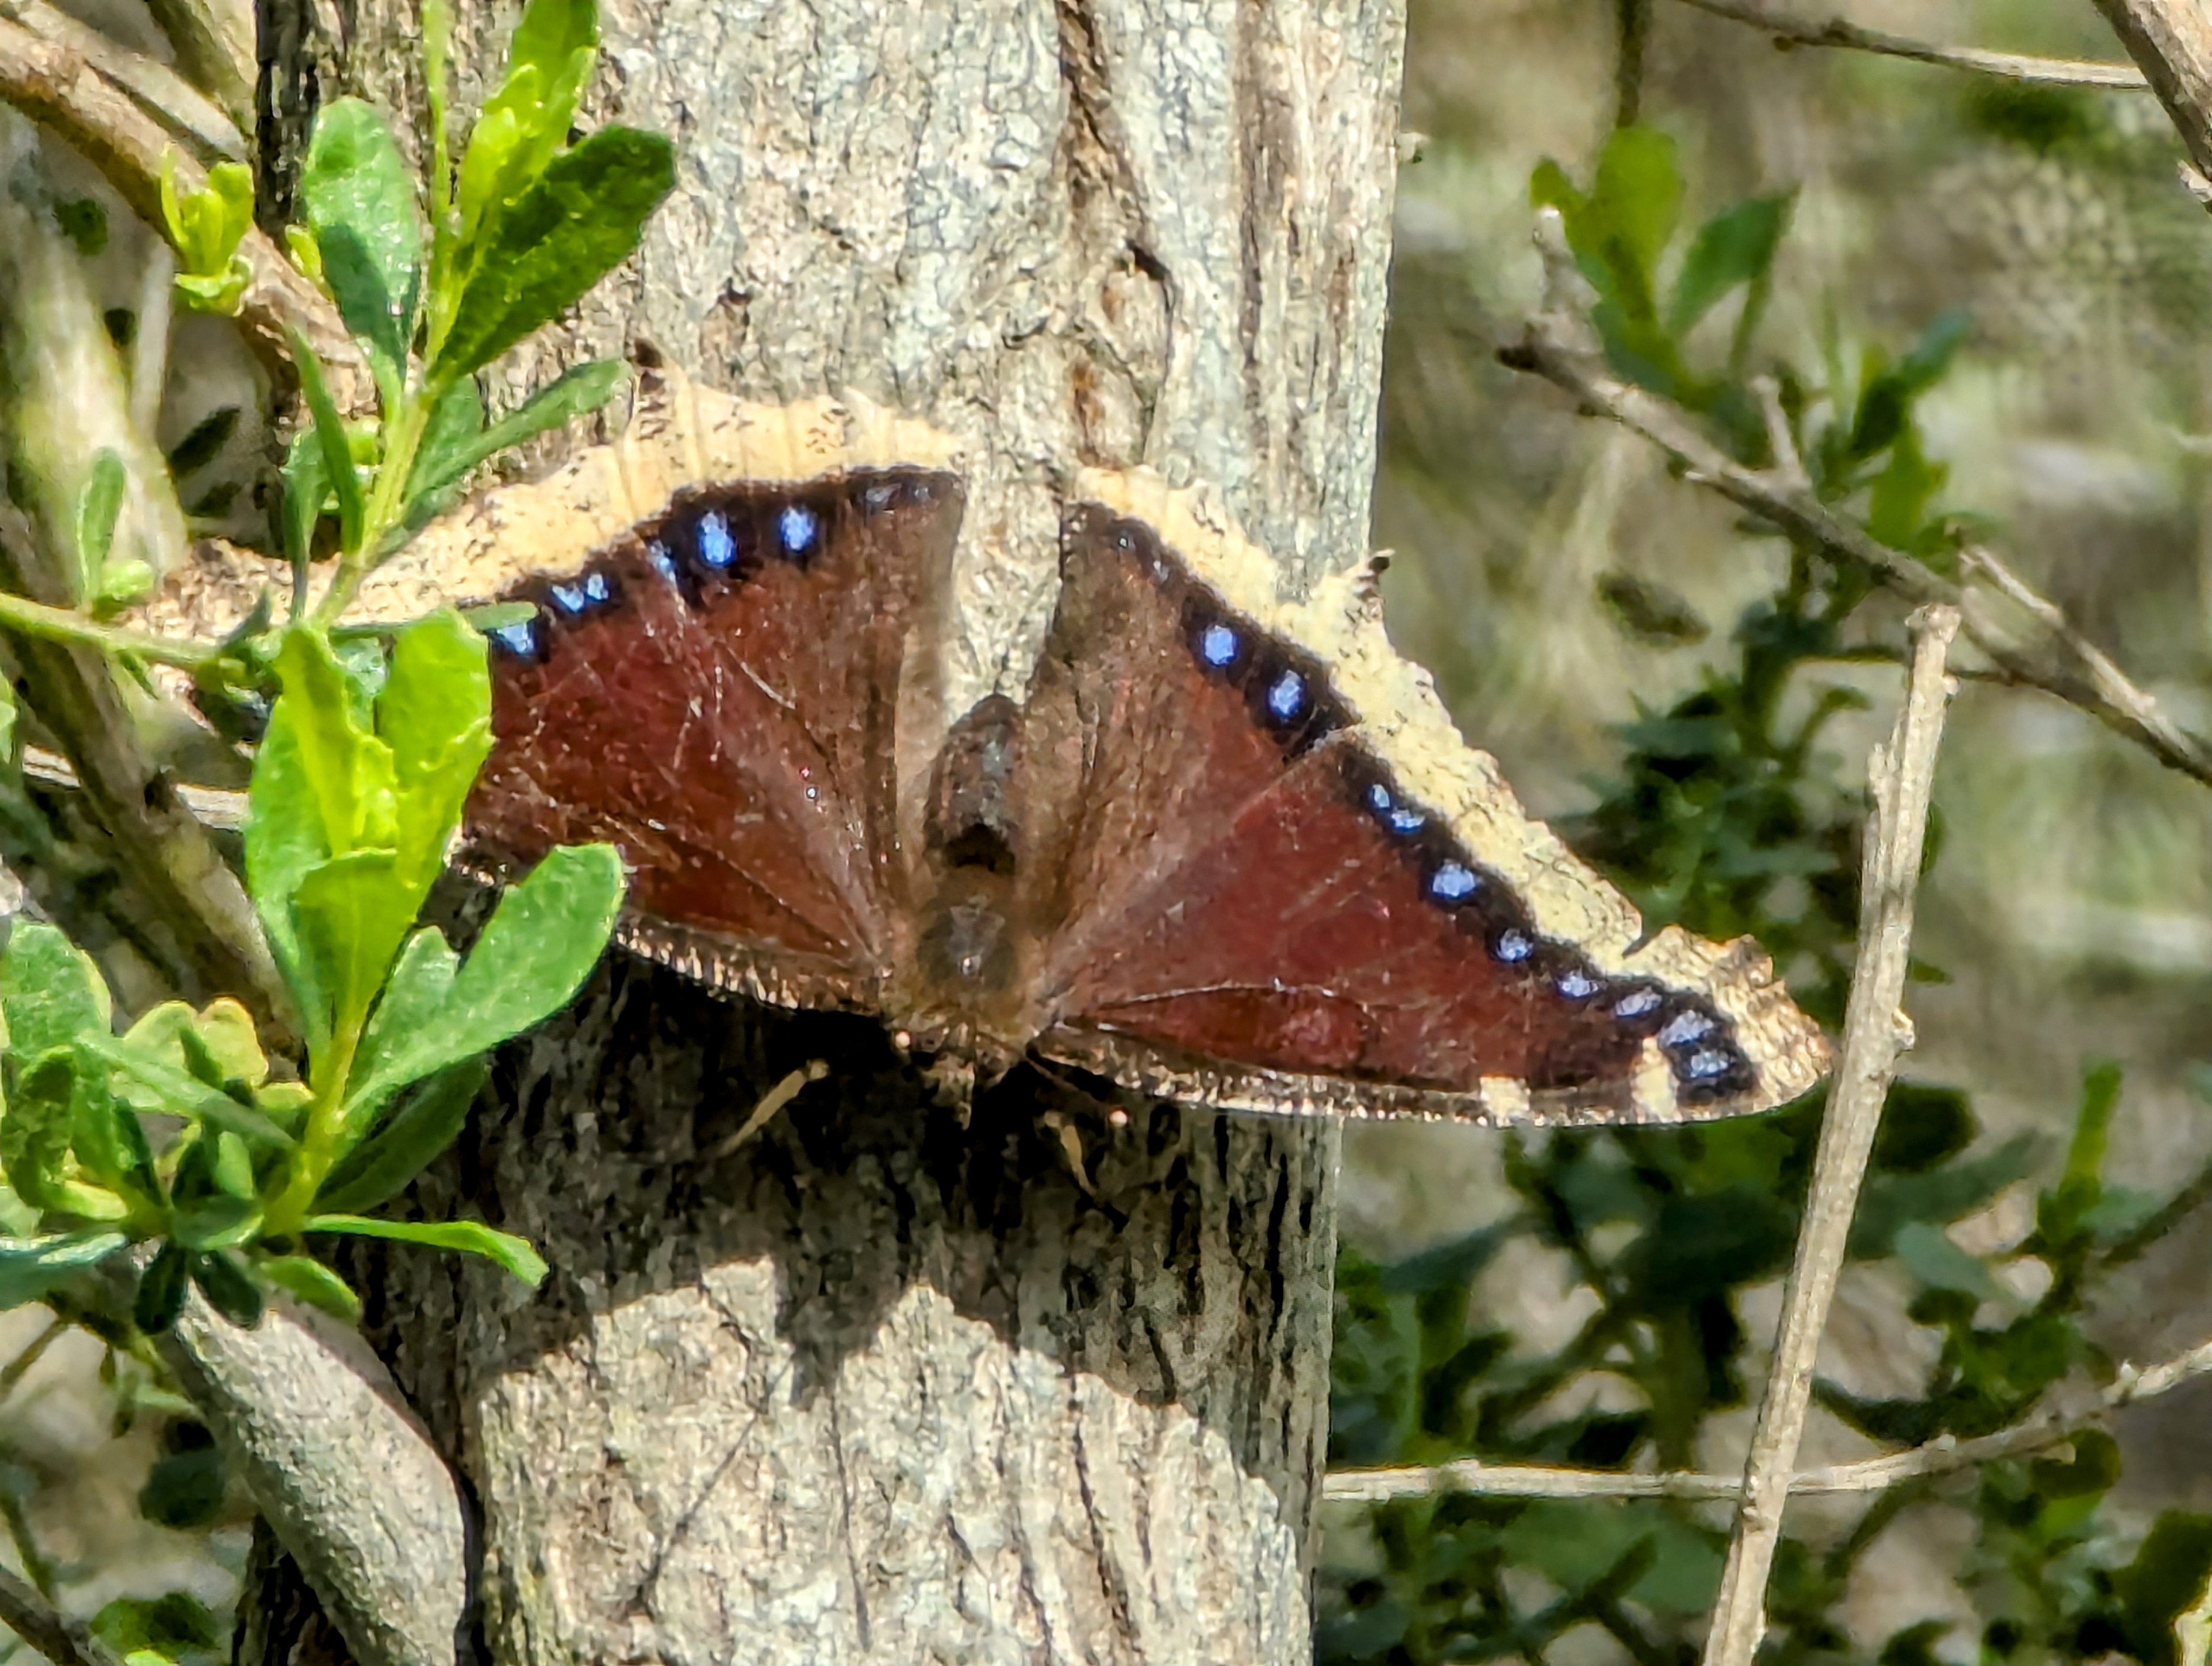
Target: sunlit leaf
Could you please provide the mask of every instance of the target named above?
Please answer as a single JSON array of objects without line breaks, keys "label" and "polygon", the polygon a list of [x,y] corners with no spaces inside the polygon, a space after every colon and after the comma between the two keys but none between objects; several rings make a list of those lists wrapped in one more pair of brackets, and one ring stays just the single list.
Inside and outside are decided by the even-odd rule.
[{"label": "sunlit leaf", "polygon": [[324,1214],[309,1217],[303,1225],[307,1231],[346,1234],[404,1242],[477,1255],[490,1260],[522,1281],[533,1286],[543,1280],[548,1269],[544,1261],[526,1240],[475,1222],[463,1221],[436,1223],[389,1221],[345,1214]]}]

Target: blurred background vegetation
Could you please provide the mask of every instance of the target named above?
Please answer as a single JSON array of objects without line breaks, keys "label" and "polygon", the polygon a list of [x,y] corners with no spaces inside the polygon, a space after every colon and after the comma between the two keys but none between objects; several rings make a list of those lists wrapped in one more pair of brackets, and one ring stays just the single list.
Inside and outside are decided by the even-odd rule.
[{"label": "blurred background vegetation", "polygon": [[[1833,1023],[1850,950],[1863,756],[1894,708],[1902,610],[1670,473],[1659,453],[1495,357],[1540,304],[1530,192],[1565,206],[1620,369],[1677,398],[1746,462],[1771,461],[1753,389],[1766,376],[1823,496],[1938,563],[1968,533],[1996,549],[2194,729],[2212,728],[2212,225],[2174,178],[2179,144],[2147,95],[2036,88],[1851,52],[1776,52],[1763,33],[1671,0],[1413,0],[1405,122],[1426,141],[1401,178],[1376,543],[1397,552],[1385,589],[1395,633],[1538,813],[1558,819],[1656,915],[1768,941],[1808,1005]],[[2212,972],[2207,792],[2039,696],[1969,679],[1954,709],[1939,784],[1940,849],[1923,890],[1911,1079],[1893,1101],[1826,1349],[1807,1464],[2014,1427],[2052,1405],[2083,1414],[2122,1360],[2148,1366],[2211,1336],[2202,1025]],[[1691,1133],[1503,1138],[1432,1128],[1355,1128],[1347,1141],[1333,1463],[1430,1463],[1460,1456],[1594,1468],[1735,1469],[1747,1438],[1814,1127],[1808,1107],[1760,1123]],[[1772,1604],[1775,1655],[1881,1662],[2175,1657],[2167,1626],[2212,1565],[2212,1389],[2198,1382],[2016,1458],[1861,1497],[1796,1504]],[[1460,1498],[1328,1511],[1320,1653],[1328,1662],[1671,1662],[1692,1657],[1724,1543],[1717,1505]],[[0,1523],[16,1566],[119,1649],[197,1664],[222,1654],[248,1515],[186,1412],[131,1365],[33,1307],[0,1321]],[[2109,61],[2119,52],[2087,0],[1853,0],[1854,21],[1926,40]],[[233,364],[165,432],[200,515],[234,513],[225,466],[262,444]],[[70,234],[104,246],[126,327],[141,234],[120,214],[82,209]],[[1678,226],[1638,219],[1622,253],[1607,244],[1601,157],[1643,205],[1680,188]],[[82,14],[146,52],[163,49],[129,6],[86,3]],[[1641,19],[1638,72],[1623,76],[1622,19]],[[249,416],[213,435],[200,419],[235,404]]]},{"label": "blurred background vegetation", "polygon": [[[1742,463],[1768,465],[1753,379],[1770,377],[1820,496],[1941,568],[1962,538],[1985,543],[2120,660],[2188,727],[2206,727],[2212,227],[2175,178],[2179,144],[2147,94],[2037,88],[1848,51],[1777,52],[1763,33],[1671,1],[1415,0],[1404,120],[1428,140],[1401,178],[1376,542],[1399,555],[1385,587],[1395,635],[1525,797],[1659,917],[1767,941],[1808,1006],[1834,1024],[1853,930],[1864,755],[1894,713],[1904,610],[1671,474],[1659,451],[1496,360],[1542,301],[1531,199],[1562,202],[1616,374],[1676,398]],[[2086,1416],[2122,1361],[2148,1367],[2212,1335],[2202,1177],[2212,1130],[2199,1080],[2211,955],[2203,788],[2044,696],[1970,678],[1954,708],[1937,786],[1938,849],[1922,893],[1909,1079],[1893,1097],[1822,1362],[1807,1467],[2055,1416],[2075,1438],[2020,1458],[1854,1499],[1797,1502],[1770,1608],[1774,1657],[1881,1660],[2173,1659],[2171,1617],[2198,1596],[2212,1553],[2212,1397],[2201,1380],[2110,1420]],[[1804,1110],[1700,1133],[1471,1140],[1446,1128],[1354,1128],[1347,1143],[1332,1463],[1357,1467],[1450,1459],[1736,1472],[1747,1438],[1811,1147]],[[1321,1655],[1329,1662],[1692,1659],[1726,1544],[1722,1506],[1464,1497],[1330,1511]],[[1924,40],[2108,62],[2121,55],[2092,8],[2040,0],[1856,0],[1851,21]],[[1787,210],[1771,266],[1688,328],[1680,276],[1703,222],[1742,229],[1763,198]],[[1607,268],[1599,168],[1609,155],[1648,208],[1655,155],[1668,158],[1685,198],[1672,243]],[[1642,18],[1641,73],[1623,74],[1622,19]]]}]

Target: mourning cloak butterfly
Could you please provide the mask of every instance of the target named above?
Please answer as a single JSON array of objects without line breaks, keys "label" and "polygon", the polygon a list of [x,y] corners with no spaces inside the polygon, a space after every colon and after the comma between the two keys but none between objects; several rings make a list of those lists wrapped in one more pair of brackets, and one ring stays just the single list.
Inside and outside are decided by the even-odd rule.
[{"label": "mourning cloak butterfly", "polygon": [[872,1012],[948,1074],[991,1080],[1025,1057],[1091,1072],[1126,1089],[1231,1110],[1513,1122],[1674,1121],[1767,1109],[1815,1081],[1826,1050],[1749,939],[1721,948],[1670,927],[1644,942],[1633,909],[1521,811],[1487,757],[1464,745],[1422,673],[1391,651],[1369,570],[1328,580],[1301,602],[1279,598],[1274,569],[1203,493],[1171,489],[1150,473],[1085,470],[1066,495],[1057,608],[1026,693],[950,711],[939,668],[964,489],[956,442],[855,398],[773,408],[743,404],[650,374],[628,435],[541,483],[494,492],[428,532],[362,592],[369,617],[408,617],[440,601],[526,601],[532,616],[493,632],[495,749],[469,807],[467,834],[498,866],[522,867],[559,842],[611,840],[635,871],[625,942],[698,978],[772,1002]]}]

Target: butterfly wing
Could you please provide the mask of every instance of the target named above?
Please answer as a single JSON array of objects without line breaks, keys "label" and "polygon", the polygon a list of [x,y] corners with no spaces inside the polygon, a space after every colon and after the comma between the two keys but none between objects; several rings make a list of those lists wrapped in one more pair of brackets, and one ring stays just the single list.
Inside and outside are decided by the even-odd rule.
[{"label": "butterfly wing", "polygon": [[[769,410],[678,385],[647,401],[623,439],[544,483],[499,494],[380,579],[386,593],[410,584],[526,605],[529,615],[492,631],[494,751],[469,805],[465,832],[474,850],[500,869],[524,867],[557,844],[604,839],[620,848],[633,874],[623,940],[707,981],[787,1004],[877,1006],[906,920],[897,820],[900,744],[937,724],[928,623],[945,595],[963,502],[957,474],[901,460],[930,453],[927,434],[851,401]],[[392,611],[392,597],[370,595],[371,608]]]},{"label": "butterfly wing", "polygon": [[1090,473],[1066,525],[1061,598],[1027,712],[1030,917],[1042,935],[1041,1053],[1143,1091],[1260,1110],[1446,1116],[1476,1120],[1671,1120],[1764,1109],[1801,1092],[1819,1074],[1825,1049],[1748,945],[1726,951],[1672,931],[1632,952],[1638,927],[1628,904],[1519,812],[1487,759],[1463,746],[1421,677],[1388,649],[1368,595],[1343,585],[1300,611],[1274,602],[1272,569],[1202,499],[1169,491],[1148,476]]}]

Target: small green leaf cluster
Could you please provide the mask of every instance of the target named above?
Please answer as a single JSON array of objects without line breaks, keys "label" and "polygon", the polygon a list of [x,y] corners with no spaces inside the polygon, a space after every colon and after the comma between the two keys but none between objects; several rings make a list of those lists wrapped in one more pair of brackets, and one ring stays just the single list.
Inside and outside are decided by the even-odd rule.
[{"label": "small green leaf cluster", "polygon": [[[1783,1275],[1793,1251],[1819,1124],[1817,1099],[1761,1119],[1666,1131],[1565,1131],[1508,1140],[1509,1213],[1468,1237],[1393,1263],[1340,1253],[1330,1450],[1333,1468],[1481,1460],[1575,1468],[1694,1470],[1737,1446],[1707,1432],[1758,1391],[1741,1298]],[[1859,800],[1820,744],[1826,724],[1861,698],[1830,678],[1839,663],[1894,654],[1863,647],[1868,581],[1796,545],[1781,585],[1737,623],[1732,659],[1686,697],[1622,726],[1623,758],[1591,811],[1563,830],[1658,922],[1674,920],[1715,939],[1752,933],[1775,952],[1802,1005],[1832,1026],[1841,1021],[1857,921]],[[1893,1265],[1911,1290],[1905,1316],[1940,1338],[1938,1356],[1914,1395],[1869,1401],[1822,1380],[1816,1402],[1853,1428],[1898,1445],[1995,1434],[2033,1416],[2061,1381],[2109,1383],[2113,1368],[2082,1329],[2100,1277],[2159,1238],[2212,1188],[2200,1181],[2161,1204],[2101,1178],[2120,1075],[2103,1066],[2088,1072],[2063,1161],[2028,1135],[1988,1145],[1966,1093],[1921,1081],[1893,1087],[1849,1246],[1853,1261]],[[1944,471],[1923,452],[1917,404],[1942,379],[1966,330],[1946,317],[1897,358],[1825,342],[1817,374],[1760,356],[1756,328],[1787,222],[1787,196],[1761,196],[1717,213],[1674,252],[1684,185],[1663,136],[1626,128],[1608,141],[1588,190],[1547,163],[1533,195],[1560,210],[1613,369],[1690,410],[1711,438],[1749,467],[1801,466],[1808,489],[1895,548],[1942,566],[1962,521],[1936,505]],[[1324,1570],[1317,1657],[1332,1664],[1540,1657],[1568,1631],[1594,1626],[1636,1661],[1692,1658],[1723,1566],[1727,1511],[1671,1502],[1500,1499],[1463,1493],[1376,1507]],[[2094,1426],[2037,1454],[1891,1486],[1839,1529],[1784,1541],[1770,1594],[1765,1660],[1931,1666],[1951,1624],[1931,1620],[1869,1643],[1848,1635],[1838,1610],[1871,1548],[1908,1511],[1937,1506],[1966,1512],[1975,1537],[1960,1578],[1978,1610],[1984,1659],[2172,1659],[2170,1623],[2212,1572],[2212,1522],[2169,1511],[2129,1558],[2099,1506],[2118,1475],[2116,1446]],[[1588,1317],[1559,1347],[1534,1350],[1473,1305],[1485,1269],[1516,1240],[1542,1244],[1591,1298]],[[1948,1229],[2056,1166],[2038,1190],[2034,1231],[2009,1250],[1971,1254]],[[1605,598],[1647,641],[1695,640],[1647,598]],[[1738,295],[1735,325],[1717,351],[1702,327]]]},{"label": "small green leaf cluster", "polygon": [[399,631],[391,652],[341,657],[319,629],[287,632],[276,664],[283,683],[252,775],[245,837],[246,883],[307,1041],[303,1071],[274,1068],[246,1010],[234,1000],[157,1006],[117,1036],[109,994],[92,961],[50,925],[19,922],[0,961],[0,1019],[5,1028],[0,1153],[9,1236],[0,1239],[0,1309],[70,1292],[72,1309],[126,1310],[140,1334],[166,1329],[192,1286],[234,1322],[255,1323],[271,1286],[350,1317],[354,1295],[312,1250],[323,1235],[355,1233],[483,1254],[531,1283],[545,1269],[526,1243],[477,1223],[397,1221],[368,1217],[452,1144],[485,1077],[484,1052],[564,1005],[605,950],[623,891],[620,859],[605,845],[558,849],[503,896],[465,961],[435,927],[416,926],[490,742],[484,640],[450,609]]},{"label": "small green leaf cluster", "polygon": [[179,268],[174,284],[191,309],[234,317],[252,276],[239,250],[252,222],[253,194],[251,172],[241,163],[225,161],[210,167],[206,184],[198,192],[180,194],[175,181],[173,158],[165,157],[159,184],[165,232],[176,252]]},{"label": "small green leaf cluster", "polygon": [[153,587],[155,575],[144,560],[110,561],[114,535],[128,483],[123,459],[112,448],[100,451],[76,502],[73,528],[79,565],[78,593],[87,599],[94,618],[108,619],[146,597]]},{"label": "small green leaf cluster", "polygon": [[605,403],[620,374],[611,361],[574,368],[501,420],[488,424],[474,374],[576,302],[637,246],[646,220],[674,185],[673,149],[664,137],[616,125],[569,143],[570,125],[598,58],[598,17],[592,0],[530,0],[511,42],[505,76],[487,101],[455,167],[447,160],[444,6],[424,9],[435,156],[424,202],[380,110],[357,99],[338,100],[319,113],[299,185],[302,223],[290,229],[294,255],[325,288],[363,353],[377,390],[377,417],[357,426],[343,421],[315,354],[296,337],[293,348],[311,421],[292,445],[285,466],[284,547],[299,569],[317,552],[319,523],[334,517],[340,569],[321,613],[335,619],[364,572],[454,501],[471,472],[487,458]]}]

